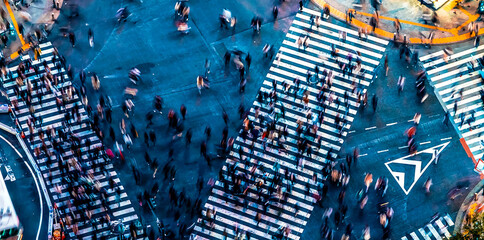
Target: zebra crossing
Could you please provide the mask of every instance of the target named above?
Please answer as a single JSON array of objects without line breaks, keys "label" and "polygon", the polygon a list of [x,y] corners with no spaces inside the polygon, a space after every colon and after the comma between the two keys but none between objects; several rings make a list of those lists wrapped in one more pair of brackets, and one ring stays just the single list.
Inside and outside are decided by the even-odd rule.
[{"label": "zebra crossing", "polygon": [[[246,198],[231,194],[226,184],[221,181],[216,181],[202,212],[203,217],[197,220],[193,234],[196,239],[233,239],[246,237],[250,234],[250,239],[280,239],[284,232],[288,239],[299,239],[310,217],[318,190],[320,180],[324,177],[321,173],[329,155],[335,159],[360,105],[359,96],[365,94],[386,49],[388,41],[371,36],[366,40],[359,40],[357,31],[320,20],[319,27],[311,23],[311,15],[320,16],[320,12],[305,8],[295,18],[273,61],[259,94],[271,92],[275,83],[278,102],[274,105],[255,100],[247,118],[259,129],[265,122],[274,122],[277,130],[284,129],[288,134],[279,141],[284,146],[277,149],[274,144],[264,143],[260,136],[256,138],[238,136],[222,170],[222,174],[225,179],[230,179],[235,176],[227,173],[236,171],[236,175],[256,176],[245,179]],[[309,140],[309,147],[314,150],[302,160],[298,159],[298,123],[311,125],[317,122],[319,116],[324,117],[323,123],[314,131],[306,131],[303,136]],[[281,191],[268,198],[279,199],[262,204],[259,199],[255,184],[261,184],[262,192],[270,192],[271,185],[276,175],[283,175],[288,172],[295,173],[293,181],[283,177]],[[332,76],[332,84],[326,93],[326,108],[321,108],[318,98],[322,83],[313,83],[316,65],[320,70],[318,78],[326,74]],[[343,64],[348,64],[361,63],[349,76],[340,69]],[[302,81],[300,91],[295,91],[296,98],[286,89],[292,89],[296,78]],[[309,42],[303,50],[297,43],[300,36],[309,36]],[[281,201],[283,190],[293,186],[286,196],[287,200]],[[345,43],[340,40],[343,31],[346,35]],[[303,102],[300,97],[306,92],[307,101]],[[333,46],[338,56],[332,57]],[[349,101],[343,102],[346,94]],[[313,76],[307,78],[308,71]],[[261,124],[261,114],[265,120]],[[262,219],[256,220],[259,213]]]},{"label": "zebra crossing", "polygon": [[[49,42],[40,44],[41,51],[39,60],[32,59],[32,67],[26,70],[26,79],[17,90],[17,66],[8,69],[9,73],[2,83],[12,105],[17,104],[17,110],[11,110],[17,120],[17,124],[25,135],[25,139],[34,154],[36,161],[45,181],[50,196],[55,204],[55,211],[63,220],[62,225],[69,225],[65,218],[78,219],[78,230],[77,237],[71,226],[67,227],[67,239],[92,239],[104,236],[108,239],[118,239],[119,233],[111,233],[112,225],[102,223],[101,219],[108,213],[112,223],[122,223],[126,229],[122,235],[129,236],[128,226],[138,218],[134,208],[111,163],[103,155],[93,157],[93,151],[102,146],[102,142],[92,130],[88,122],[89,118],[77,93],[68,77],[66,70],[60,64],[59,58],[54,61],[54,46]],[[94,188],[105,189],[102,194],[97,191],[86,191],[85,196],[89,201],[75,204],[67,183],[68,179],[62,172],[58,162],[59,157],[66,163],[75,154],[67,144],[62,143],[61,147],[65,150],[56,155],[50,138],[40,139],[38,132],[41,128],[46,133],[48,129],[62,130],[75,136],[80,139],[91,139],[90,149],[82,142],[81,155],[83,160],[81,164],[87,174],[93,176],[93,180],[81,177],[78,182],[85,182]],[[57,98],[63,99],[61,94],[65,92],[66,104],[60,108],[66,112],[78,106],[82,122],[71,120],[70,126],[62,125],[65,118],[64,113],[60,111],[56,102]],[[49,95],[45,87],[37,86],[37,82],[41,81],[40,77],[46,72],[45,63],[50,69],[50,73],[55,76],[63,75],[65,81],[56,84],[52,82],[52,91]],[[24,91],[28,87],[33,88],[30,108],[16,95],[20,91]],[[81,221],[87,217],[80,215],[85,212],[76,210],[76,206],[90,205],[92,215],[89,221]],[[36,118],[42,117],[41,124],[36,124],[31,130],[28,123],[32,111]],[[49,158],[44,152],[36,155],[35,150],[42,146],[42,141],[48,146],[48,152],[52,154]],[[108,209],[103,206],[101,195],[105,196]],[[120,188],[117,192],[109,187],[113,183]],[[30,55],[22,56],[22,61],[29,61]],[[95,167],[105,163],[104,169]],[[38,75],[34,70],[34,66],[38,68]],[[72,170],[75,166],[69,166]],[[58,223],[57,228],[62,227]]]},{"label": "zebra crossing", "polygon": [[[484,140],[482,123],[484,123],[484,114],[483,107],[484,93],[483,82],[484,72],[482,72],[484,52],[484,46],[478,46],[480,47],[467,49],[459,52],[453,53],[446,49],[447,53],[442,50],[419,58],[420,64],[425,70],[430,83],[435,89],[436,94],[445,111],[449,111],[450,115],[459,131],[459,135],[465,139],[470,151],[476,160],[482,158],[483,154]],[[457,111],[454,110],[457,105]]]},{"label": "zebra crossing", "polygon": [[[434,221],[421,228],[418,229],[418,231],[412,232],[401,238],[401,240],[418,240],[422,239],[429,240],[434,240],[450,239],[452,235],[450,228],[454,226],[454,223],[452,219],[449,214],[440,217]],[[421,238],[418,237],[421,236]]]}]

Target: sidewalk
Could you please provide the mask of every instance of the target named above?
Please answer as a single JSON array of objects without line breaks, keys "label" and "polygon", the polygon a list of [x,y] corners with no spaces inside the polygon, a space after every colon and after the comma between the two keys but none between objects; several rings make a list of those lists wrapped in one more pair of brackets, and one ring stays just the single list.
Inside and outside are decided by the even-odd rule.
[{"label": "sidewalk", "polygon": [[[29,33],[33,33],[37,29],[45,29],[48,33],[61,13],[60,10],[54,9],[53,0],[24,0],[24,5],[18,4],[15,5],[13,0],[9,0],[5,4],[3,8],[7,13],[8,19],[9,22],[14,25],[16,31],[14,35],[8,35],[9,39],[8,46],[2,51],[7,60],[13,60],[18,56],[17,52],[21,48],[24,50],[28,49],[27,41],[26,38]],[[64,4],[64,0],[55,0],[60,9]],[[24,37],[19,33],[21,24],[23,26]]]},{"label": "sidewalk", "polygon": [[454,234],[460,231],[465,223],[468,215],[470,216],[478,212],[482,212],[484,209],[484,180],[481,180],[469,193],[466,197],[461,206],[458,213],[455,223]]},{"label": "sidewalk", "polygon": [[[464,3],[459,3],[455,0],[450,0],[439,9],[435,11],[420,3],[416,0],[406,0],[402,1],[394,0],[384,0],[380,8],[380,20],[378,25],[373,34],[387,39],[393,40],[396,32],[394,25],[395,20],[398,19],[401,24],[401,29],[400,34],[397,38],[398,41],[403,41],[405,35],[408,42],[412,44],[420,44],[424,43],[424,39],[433,34],[433,45],[454,43],[468,40],[472,38],[467,28],[470,23],[476,21],[480,15],[475,13],[479,2],[475,1]],[[363,29],[372,29],[369,23],[374,13],[374,8],[366,1],[356,4],[354,0],[314,0],[312,1],[322,9],[325,5],[329,6],[331,16],[341,20],[345,22],[346,16],[346,12],[351,9],[356,10],[356,14],[351,23],[355,27]],[[430,16],[434,11],[437,17],[438,21],[435,25],[430,21],[424,21],[423,17]],[[482,22],[478,22],[479,30],[479,35],[484,33]]]}]

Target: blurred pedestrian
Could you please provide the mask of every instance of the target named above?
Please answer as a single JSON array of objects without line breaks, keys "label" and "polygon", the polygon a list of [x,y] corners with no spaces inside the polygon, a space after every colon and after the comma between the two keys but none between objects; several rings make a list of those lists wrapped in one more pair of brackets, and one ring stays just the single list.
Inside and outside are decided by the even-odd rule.
[{"label": "blurred pedestrian", "polygon": [[89,28],[88,33],[88,39],[90,47],[93,47],[94,45],[94,37],[93,32],[91,28]]},{"label": "blurred pedestrian", "polygon": [[274,20],[277,20],[278,13],[278,9],[277,6],[274,6],[272,11]]},{"label": "blurred pedestrian", "polygon": [[187,110],[184,104],[182,104],[180,108],[180,112],[182,116],[183,120],[185,120],[185,118]]},{"label": "blurred pedestrian", "polygon": [[75,34],[72,32],[70,32],[68,36],[69,38],[70,44],[71,42],[72,47],[75,47],[76,39]]}]

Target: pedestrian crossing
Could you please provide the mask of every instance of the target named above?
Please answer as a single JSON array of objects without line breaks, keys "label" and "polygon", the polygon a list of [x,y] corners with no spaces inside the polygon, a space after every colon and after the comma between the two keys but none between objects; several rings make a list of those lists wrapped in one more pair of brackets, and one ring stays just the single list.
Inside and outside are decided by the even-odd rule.
[{"label": "pedestrian crossing", "polygon": [[[136,212],[112,164],[102,151],[98,156],[97,149],[103,148],[102,143],[97,135],[92,131],[88,116],[77,92],[69,78],[64,66],[57,57],[54,62],[55,49],[50,42],[40,44],[41,53],[38,60],[31,59],[33,65],[23,73],[26,77],[20,87],[16,81],[18,75],[17,66],[8,68],[9,73],[2,83],[12,104],[17,106],[12,111],[36,160],[56,209],[62,219],[62,224],[57,224],[57,227],[66,227],[67,239],[97,239],[104,236],[108,239],[117,239],[121,235],[129,237],[129,225],[138,219]],[[58,148],[54,148],[55,137],[51,137],[50,129],[61,131],[72,137],[68,142],[61,142]],[[52,80],[46,85],[41,85],[41,76],[49,71],[54,77],[64,76],[65,81],[56,82]],[[63,124],[66,112],[70,112],[75,108],[79,108],[80,117],[72,116],[69,124]],[[124,233],[113,232],[110,223],[122,222],[125,228]],[[78,198],[73,197],[74,190],[70,186],[79,186],[83,182],[87,189],[75,191]],[[32,115],[37,118],[31,128],[28,122]],[[80,147],[80,154],[70,148],[76,144]],[[69,168],[69,172],[74,173],[72,178],[67,177],[65,168]],[[31,96],[26,95],[28,87],[33,89]],[[25,62],[31,58],[25,54],[21,60]],[[30,98],[31,106],[21,99]],[[103,220],[108,213],[110,217],[109,223]],[[89,148],[86,143],[87,138],[91,142]],[[38,67],[38,74],[34,72],[34,67]],[[78,231],[74,230],[76,219]],[[60,99],[62,104],[56,103]],[[46,87],[52,88],[50,92]],[[74,157],[79,158],[75,162]],[[42,131],[42,136],[38,133]]]},{"label": "pedestrian crossing", "polygon": [[[321,187],[322,170],[329,159],[335,159],[340,149],[360,106],[361,98],[373,80],[375,70],[383,57],[388,41],[371,36],[366,40],[358,38],[358,32],[351,29],[320,20],[319,27],[311,23],[311,15],[320,16],[320,12],[306,8],[297,14],[272,64],[260,90],[260,95],[270,96],[275,84],[275,94],[278,100],[273,103],[259,96],[249,113],[248,118],[256,131],[246,135],[242,129],[222,170],[223,179],[216,181],[202,211],[203,217],[199,218],[194,228],[193,236],[197,239],[245,239],[280,239],[284,237],[299,240],[309,219]],[[278,134],[274,137],[261,137],[263,126],[268,123],[273,123]],[[311,152],[300,154],[298,141],[300,136],[306,139]],[[242,180],[243,193],[238,194],[231,183],[233,178]],[[325,90],[321,91],[323,83],[316,81],[324,76],[332,79]],[[307,35],[309,40],[305,47],[298,46],[298,40]],[[346,38],[344,42],[339,38],[342,31],[346,32]],[[297,78],[301,83],[298,88],[293,80]],[[317,65],[319,69],[318,77],[314,77]],[[352,66],[352,69],[343,71],[344,66]],[[320,117],[325,118],[320,126],[318,122]],[[302,101],[304,94],[308,99]]]},{"label": "pedestrian crossing", "polygon": [[435,240],[450,239],[452,235],[450,228],[454,226],[454,223],[452,219],[449,214],[440,217],[434,221],[421,228],[418,229],[418,231],[412,232],[401,238],[401,240],[418,240],[422,239],[429,240]]},{"label": "pedestrian crossing", "polygon": [[436,94],[445,111],[449,111],[450,115],[459,131],[459,135],[465,139],[470,151],[476,160],[482,158],[484,151],[484,134],[484,127],[481,126],[484,122],[484,112],[483,107],[484,93],[480,90],[484,90],[483,85],[484,72],[482,72],[484,52],[484,46],[478,46],[480,47],[467,49],[459,52],[453,53],[446,49],[447,53],[442,50],[419,58],[422,67],[425,70],[430,83],[435,89]]}]

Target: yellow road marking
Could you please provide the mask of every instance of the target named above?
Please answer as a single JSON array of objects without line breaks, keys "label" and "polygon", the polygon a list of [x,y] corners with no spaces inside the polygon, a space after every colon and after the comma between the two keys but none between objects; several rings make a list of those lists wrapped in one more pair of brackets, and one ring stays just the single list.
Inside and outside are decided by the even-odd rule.
[{"label": "yellow road marking", "polygon": [[[457,5],[460,10],[470,18],[475,17],[475,15],[470,13],[459,5]],[[477,17],[476,18],[477,20]]]},{"label": "yellow road marking", "polygon": [[[443,31],[450,31],[450,29],[447,29],[429,25],[425,24],[418,23],[405,20],[399,19],[399,22],[402,23],[418,26],[431,29]],[[380,15],[379,19],[382,19],[391,21],[395,21],[396,19],[394,18],[383,16]],[[373,14],[362,12],[357,11],[357,15],[358,14],[371,17]]]},{"label": "yellow road marking", "polygon": [[[18,51],[16,51],[10,55],[10,59],[14,59],[18,57],[19,56]],[[29,44],[25,44],[22,46],[22,50],[24,51],[30,48],[30,45]]]},{"label": "yellow road marking", "polygon": [[22,45],[26,44],[25,43],[23,37],[19,31],[18,25],[14,15],[10,6],[7,0],[4,0],[4,2],[11,18],[14,26],[18,35]]},{"label": "yellow road marking", "polygon": [[[474,21],[478,18],[478,15],[473,15],[466,11],[462,7],[458,6],[469,18],[465,23],[460,26],[456,28],[448,29],[427,25],[399,19],[400,22],[403,23],[414,25],[430,29],[445,31],[455,35],[450,37],[434,38],[431,44],[446,44],[463,41],[467,40],[472,38],[469,32],[459,35],[458,30],[465,26],[464,24]],[[328,4],[323,0],[312,0],[322,8],[326,5],[330,8],[330,14],[335,17],[346,21],[346,14],[333,7]],[[393,39],[394,33],[389,32],[379,28],[375,28],[374,34],[383,37]],[[372,28],[370,25],[359,20],[354,18],[352,21],[352,25],[361,28],[365,29]],[[409,38],[409,43],[415,44],[419,44],[423,43],[422,39],[418,38]],[[390,20],[394,21],[396,19],[388,17],[380,16],[381,19]],[[361,12],[356,12],[362,15],[368,16],[372,16],[372,14]],[[484,29],[479,29],[477,36],[478,35],[484,34]]]}]

